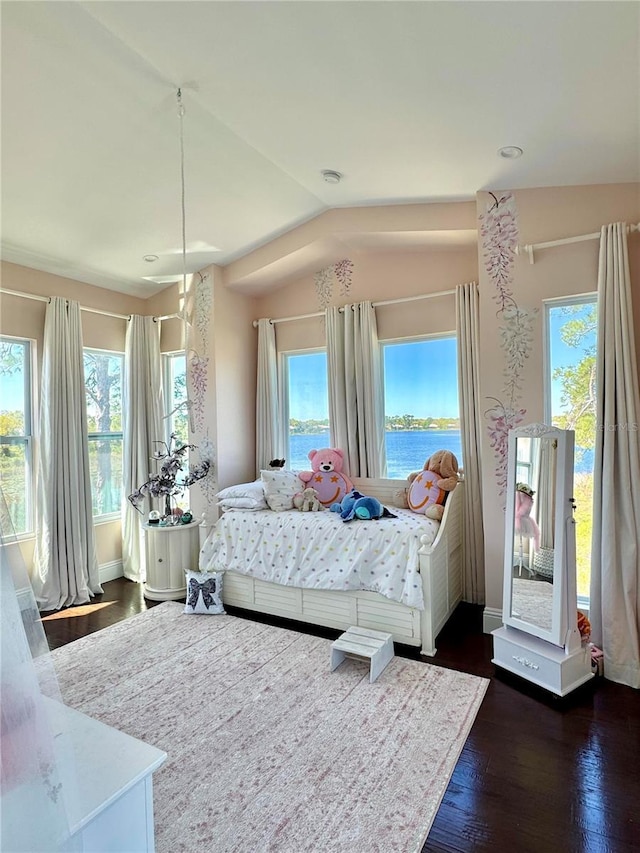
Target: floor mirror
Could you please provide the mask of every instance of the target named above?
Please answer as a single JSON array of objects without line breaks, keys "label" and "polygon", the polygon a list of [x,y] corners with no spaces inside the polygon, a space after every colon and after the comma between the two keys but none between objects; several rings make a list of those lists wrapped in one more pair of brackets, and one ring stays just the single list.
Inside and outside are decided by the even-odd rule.
[{"label": "floor mirror", "polygon": [[561,697],[592,678],[589,646],[582,641],[577,624],[577,611],[574,500],[573,493],[574,433],[543,424],[533,424],[512,430],[509,435],[504,560],[503,607],[503,626],[493,632],[494,654],[493,663]]}]

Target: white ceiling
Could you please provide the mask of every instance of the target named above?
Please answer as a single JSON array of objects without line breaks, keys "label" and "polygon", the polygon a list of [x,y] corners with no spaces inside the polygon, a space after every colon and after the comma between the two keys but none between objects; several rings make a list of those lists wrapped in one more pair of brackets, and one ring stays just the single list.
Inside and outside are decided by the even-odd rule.
[{"label": "white ceiling", "polygon": [[[640,181],[640,4],[633,2],[388,2],[309,0],[261,2],[155,2],[5,2],[0,3],[2,32],[2,255],[7,260],[145,297],[166,286],[143,280],[146,275],[174,275],[182,270],[180,151],[176,90],[183,87],[187,269],[192,272],[213,262],[224,265],[331,207],[472,199],[477,190]],[[526,151],[519,161],[501,160],[495,153],[503,145],[518,145]],[[339,186],[326,184],[319,173],[328,167],[345,175]],[[374,234],[359,239],[361,248],[379,244]],[[148,252],[161,256],[153,265],[142,260]],[[416,241],[428,245],[438,241],[434,235]],[[450,245],[456,235],[443,235],[443,246]]]}]

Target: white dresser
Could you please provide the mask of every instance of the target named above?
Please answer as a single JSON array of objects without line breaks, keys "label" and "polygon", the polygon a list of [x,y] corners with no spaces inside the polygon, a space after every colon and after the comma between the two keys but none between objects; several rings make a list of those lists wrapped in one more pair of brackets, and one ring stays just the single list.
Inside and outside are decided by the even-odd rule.
[{"label": "white dresser", "polygon": [[190,523],[166,526],[143,524],[146,541],[146,581],[144,585],[144,596],[152,600],[160,601],[180,599],[186,597],[186,585],[185,570],[197,571],[200,545],[199,538],[199,520]]},{"label": "white dresser", "polygon": [[48,834],[52,828],[45,822],[38,828],[38,815],[33,813],[33,800],[29,795],[29,780],[3,794],[0,806],[2,811],[3,839],[20,838],[21,826],[30,825],[28,838],[35,842],[42,833],[37,850],[55,849],[70,853],[149,853],[155,851],[152,779],[152,773],[162,765],[167,757],[165,752],[102,723],[59,702],[42,697],[50,723],[52,740],[58,757],[56,765],[63,793],[69,836],[59,847]]}]

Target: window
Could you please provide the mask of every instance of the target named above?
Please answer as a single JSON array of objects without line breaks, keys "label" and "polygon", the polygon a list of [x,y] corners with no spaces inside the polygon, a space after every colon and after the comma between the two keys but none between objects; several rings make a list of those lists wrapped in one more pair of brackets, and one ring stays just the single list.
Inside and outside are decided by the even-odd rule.
[{"label": "window", "polygon": [[309,450],[328,446],[330,438],[329,427],[328,398],[327,356],[325,351],[308,351],[304,353],[289,353],[283,355],[284,382],[283,386],[286,390],[284,421],[288,426],[285,437],[285,451],[286,466],[293,470],[308,470],[310,465],[308,457]]},{"label": "window", "polygon": [[166,418],[166,434],[165,439],[167,443],[171,434],[175,433],[179,440],[184,443],[189,443],[189,422],[187,409],[183,405],[187,398],[187,390],[186,361],[184,352],[163,354],[163,393]]},{"label": "window", "polygon": [[462,467],[462,456],[459,415],[456,338],[453,334],[418,340],[382,343],[384,381],[385,431],[387,478],[404,478],[413,471],[421,469],[431,454],[439,449],[453,451]]},{"label": "window", "polygon": [[[164,421],[165,427],[165,435],[164,439],[169,445],[170,435],[174,432],[181,443],[189,443],[189,420],[187,408],[183,405],[187,399],[187,387],[186,360],[184,351],[163,354],[163,390],[164,406],[166,417]],[[186,511],[189,507],[189,492],[187,488],[178,500],[181,508]],[[186,476],[188,465],[188,456],[187,454],[185,469],[178,477],[178,481]]]},{"label": "window", "polygon": [[31,370],[33,349],[31,341],[3,336],[0,340],[0,397],[1,401],[0,418],[0,482],[15,534],[24,534],[33,531],[33,458]]},{"label": "window", "polygon": [[547,420],[558,428],[575,430],[574,493],[575,500],[577,583],[578,599],[581,606],[588,605],[589,596],[594,473],[593,469],[596,428],[596,352],[597,306],[595,295],[577,299],[548,302],[545,306],[546,318],[547,365],[545,403]]},{"label": "window", "polygon": [[90,349],[84,349],[84,369],[89,447],[89,456],[93,511],[94,518],[119,514],[121,509],[123,476],[122,467],[122,382],[124,358],[122,354]]}]

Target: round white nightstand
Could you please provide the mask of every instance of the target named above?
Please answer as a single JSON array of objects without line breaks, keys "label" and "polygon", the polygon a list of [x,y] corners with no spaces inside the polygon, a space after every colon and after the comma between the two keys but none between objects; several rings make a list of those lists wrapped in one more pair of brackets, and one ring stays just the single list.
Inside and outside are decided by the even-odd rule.
[{"label": "round white nightstand", "polygon": [[186,585],[185,570],[198,570],[199,550],[199,521],[194,521],[187,524],[165,526],[142,524],[146,541],[146,580],[143,593],[146,598],[158,601],[182,599],[186,596]]}]

